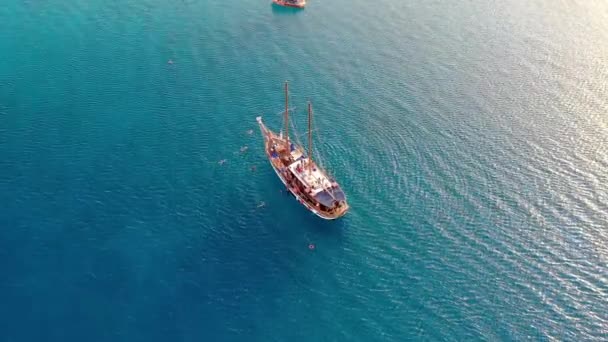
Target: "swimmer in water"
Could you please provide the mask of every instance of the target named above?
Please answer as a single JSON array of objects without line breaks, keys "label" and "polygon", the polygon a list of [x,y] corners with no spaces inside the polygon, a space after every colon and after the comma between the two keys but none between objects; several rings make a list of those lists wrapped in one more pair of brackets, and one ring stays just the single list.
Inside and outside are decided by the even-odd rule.
[{"label": "swimmer in water", "polygon": [[254,165],[252,166],[251,166],[250,170],[251,168],[251,171],[255,172],[256,170],[256,166]]},{"label": "swimmer in water", "polygon": [[218,162],[219,165],[223,165],[227,160],[225,159],[223,159]]},{"label": "swimmer in water", "polygon": [[259,203],[257,207],[257,208],[261,208],[265,206],[265,201],[264,203],[263,201]]}]

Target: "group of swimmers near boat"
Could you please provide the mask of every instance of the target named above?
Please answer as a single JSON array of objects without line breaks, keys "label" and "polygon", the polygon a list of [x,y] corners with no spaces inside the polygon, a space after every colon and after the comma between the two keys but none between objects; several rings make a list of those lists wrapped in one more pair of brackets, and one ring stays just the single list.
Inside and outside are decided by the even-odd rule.
[{"label": "group of swimmers near boat", "polygon": [[[248,150],[250,148],[246,145],[240,147],[239,151],[241,154],[245,154]],[[222,159],[218,161],[218,165],[222,166],[229,161],[227,160],[229,159]],[[266,205],[264,201],[262,201],[258,203],[257,208],[262,208]],[[254,173],[257,169],[256,165],[252,165],[249,169]],[[250,129],[245,132],[249,135],[252,135],[253,131],[254,130]]]}]

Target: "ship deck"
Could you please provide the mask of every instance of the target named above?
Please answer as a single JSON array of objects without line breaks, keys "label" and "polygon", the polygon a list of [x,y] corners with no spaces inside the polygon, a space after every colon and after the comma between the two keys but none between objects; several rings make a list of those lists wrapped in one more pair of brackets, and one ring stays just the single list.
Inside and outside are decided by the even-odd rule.
[{"label": "ship deck", "polygon": [[305,159],[301,159],[291,164],[289,168],[294,175],[305,185],[312,189],[311,195],[315,195],[323,190],[332,186],[332,183],[329,179],[325,173],[323,173],[313,162],[312,168],[309,169],[308,163],[310,159],[306,158]]},{"label": "ship deck", "polygon": [[[276,174],[287,187],[290,193],[303,205],[309,210],[323,219],[332,220],[343,216],[349,209],[346,199],[338,184],[332,181],[323,170],[313,163],[311,170],[307,169],[308,158],[304,157],[304,151],[301,146],[291,143],[288,149],[286,140],[282,136],[265,127],[260,116],[257,120],[265,140],[265,152]],[[338,207],[330,208],[334,203],[337,198],[341,203]],[[299,186],[290,181],[289,176],[293,180],[297,179]],[[309,187],[310,192],[304,190]]]}]

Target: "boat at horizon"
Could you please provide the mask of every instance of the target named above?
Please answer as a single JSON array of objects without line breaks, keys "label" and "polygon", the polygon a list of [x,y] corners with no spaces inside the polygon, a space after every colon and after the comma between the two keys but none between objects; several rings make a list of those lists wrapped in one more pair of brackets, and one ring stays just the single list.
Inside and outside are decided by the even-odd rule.
[{"label": "boat at horizon", "polygon": [[275,4],[279,6],[287,7],[300,8],[304,8],[306,5],[306,0],[272,0],[273,4]]},{"label": "boat at horizon", "polygon": [[278,134],[266,127],[260,116],[255,119],[259,125],[264,141],[264,150],[274,171],[293,196],[310,211],[324,219],[331,220],[339,218],[346,214],[349,209],[345,195],[340,186],[313,158],[312,147],[312,104],[308,102],[308,152],[299,144],[290,139],[289,132],[289,92],[288,83],[285,81],[285,98],[284,129]]}]

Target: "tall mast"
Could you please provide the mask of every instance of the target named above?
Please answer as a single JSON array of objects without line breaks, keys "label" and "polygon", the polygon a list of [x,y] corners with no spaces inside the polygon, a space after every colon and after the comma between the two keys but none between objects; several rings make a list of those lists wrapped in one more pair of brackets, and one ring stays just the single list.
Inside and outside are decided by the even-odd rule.
[{"label": "tall mast", "polygon": [[308,163],[309,169],[309,173],[311,172],[312,164],[312,112],[312,106],[310,102],[308,102],[308,145],[309,149],[308,158],[309,159]]},{"label": "tall mast", "polygon": [[290,153],[290,148],[288,132],[289,122],[288,123],[289,118],[288,109],[288,90],[289,92],[287,80],[285,83],[285,112],[284,116],[285,126],[285,139],[288,153],[289,151]]}]

